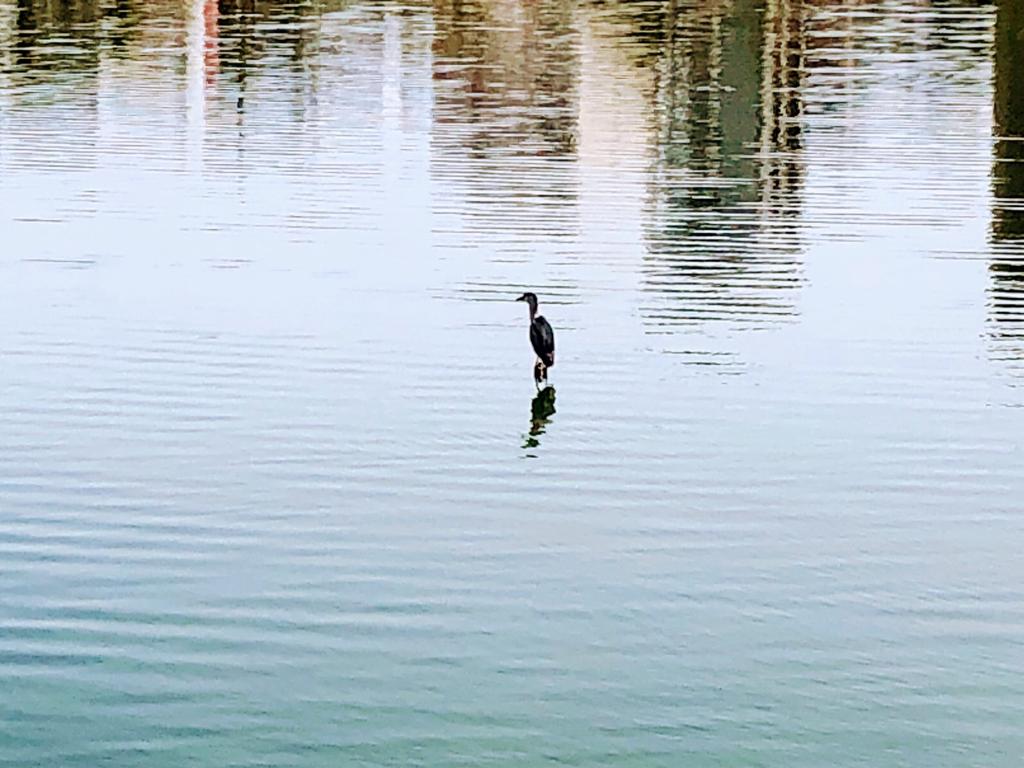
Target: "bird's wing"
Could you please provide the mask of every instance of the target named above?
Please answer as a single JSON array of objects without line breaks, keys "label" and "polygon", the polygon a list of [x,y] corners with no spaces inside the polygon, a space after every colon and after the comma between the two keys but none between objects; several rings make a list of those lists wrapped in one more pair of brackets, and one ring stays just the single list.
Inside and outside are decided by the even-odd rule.
[{"label": "bird's wing", "polygon": [[555,346],[553,329],[543,316],[537,316],[531,324],[530,329],[530,335],[531,343],[538,357],[548,366],[553,366]]}]

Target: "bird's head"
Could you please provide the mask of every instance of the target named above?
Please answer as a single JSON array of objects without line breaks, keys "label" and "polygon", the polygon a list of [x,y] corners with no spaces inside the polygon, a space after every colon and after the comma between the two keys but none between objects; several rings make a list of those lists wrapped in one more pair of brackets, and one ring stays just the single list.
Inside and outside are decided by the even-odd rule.
[{"label": "bird's head", "polygon": [[531,308],[535,312],[538,304],[537,296],[531,292],[526,292],[516,299],[516,301],[524,301],[528,303]]}]

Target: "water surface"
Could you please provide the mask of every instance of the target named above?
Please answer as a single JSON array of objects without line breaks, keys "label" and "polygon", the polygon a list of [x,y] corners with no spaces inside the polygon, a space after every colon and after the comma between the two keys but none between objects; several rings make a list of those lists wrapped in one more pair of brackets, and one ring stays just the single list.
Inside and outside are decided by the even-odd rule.
[{"label": "water surface", "polygon": [[[1018,2],[439,0],[432,2],[0,2],[0,765],[202,765],[1017,766],[1024,749],[1019,713],[1024,707],[1024,452],[1024,15]],[[535,290],[558,337],[552,391],[536,395],[521,291]]]}]

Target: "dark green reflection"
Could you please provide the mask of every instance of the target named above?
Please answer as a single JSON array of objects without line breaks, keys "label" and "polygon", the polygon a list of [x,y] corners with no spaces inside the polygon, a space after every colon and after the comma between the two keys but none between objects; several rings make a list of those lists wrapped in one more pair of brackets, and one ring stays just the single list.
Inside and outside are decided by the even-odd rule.
[{"label": "dark green reflection", "polygon": [[450,133],[455,147],[478,159],[498,153],[534,156],[562,156],[574,153],[577,115],[576,86],[579,66],[573,21],[574,3],[567,0],[533,0],[509,17],[507,7],[485,0],[432,0],[435,33],[432,45],[436,108],[439,146],[448,145],[449,134],[443,126],[461,126],[461,130]]},{"label": "dark green reflection", "polygon": [[[430,159],[432,176],[458,192],[464,202],[459,213],[465,225],[498,235],[527,236],[551,241],[576,237],[576,219],[573,214],[579,190],[567,164],[576,159],[579,109],[580,34],[575,20],[576,0],[534,0],[522,3],[498,3],[491,0],[431,0],[433,32],[431,66],[433,104]],[[509,217],[510,205],[519,208],[519,216]]]},{"label": "dark green reflection", "polygon": [[[523,446],[527,450],[535,448],[540,445],[539,437],[545,432],[547,424],[555,413],[555,405],[556,393],[554,387],[548,386],[538,392],[531,402],[531,425]],[[528,453],[527,457],[536,457]]]},{"label": "dark green reflection", "polygon": [[[176,29],[186,22],[191,4],[172,0],[50,0],[17,0],[13,47],[13,74],[25,80],[45,80],[60,72],[94,73],[102,56],[150,61],[156,48],[168,48],[167,20],[174,20]],[[244,84],[245,72],[272,52],[276,56],[275,67],[285,61],[308,76],[310,89],[315,90],[321,16],[349,8],[350,0],[301,0],[297,2],[271,2],[264,0],[205,0],[201,5],[204,30],[204,55],[208,80],[226,74]],[[178,53],[181,68],[186,54]]]},{"label": "dark green reflection", "polygon": [[996,155],[993,173],[996,202],[994,207],[993,234],[997,239],[1024,237],[1024,209],[1021,204],[1024,199],[1024,103],[1024,5],[1018,0],[1002,0],[998,5],[995,38],[995,90],[994,101],[995,143]]},{"label": "dark green reflection", "polygon": [[[56,0],[49,2],[38,0],[18,0],[13,47],[14,78],[16,83],[29,83],[41,81],[56,73],[95,73],[98,69],[101,43],[107,42],[112,50],[121,50],[138,20],[129,11],[130,6],[102,5],[92,0]],[[110,23],[102,24],[108,18]]]},{"label": "dark green reflection", "polygon": [[1024,4],[1017,0],[1000,0],[997,7],[994,54],[994,141],[993,187],[994,197],[991,228],[995,254],[990,267],[992,282],[990,289],[990,304],[998,335],[1019,336],[1024,332],[1024,258],[1019,247],[1024,243]]},{"label": "dark green reflection", "polygon": [[315,64],[320,51],[321,15],[346,9],[351,4],[346,0],[333,0],[329,2],[271,2],[252,0],[219,0],[209,4],[206,10],[207,16],[215,15],[220,56],[225,70],[236,71],[263,59],[271,52],[280,57],[278,64],[285,63],[298,70],[306,73],[312,78],[316,77]]},{"label": "dark green reflection", "polygon": [[732,3],[707,3],[696,0],[671,0],[622,10],[632,22],[641,65],[653,71],[652,108],[656,129],[655,165],[651,178],[645,280],[650,297],[644,313],[648,326],[726,321],[755,326],[795,314],[795,290],[800,284],[796,222],[804,176],[802,122],[807,40],[805,4],[772,0],[738,0]]}]

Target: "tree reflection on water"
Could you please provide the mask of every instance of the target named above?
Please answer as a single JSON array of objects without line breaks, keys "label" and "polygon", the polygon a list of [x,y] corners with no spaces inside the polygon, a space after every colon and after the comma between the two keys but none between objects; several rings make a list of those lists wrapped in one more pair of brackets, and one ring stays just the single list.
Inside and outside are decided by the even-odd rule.
[{"label": "tree reflection on water", "polygon": [[[218,120],[219,109],[241,125],[255,80],[286,95],[294,126],[340,110],[380,110],[381,60],[388,45],[385,18],[400,20],[399,58],[424,40],[415,61],[429,79],[429,162],[431,179],[458,202],[435,205],[465,230],[472,229],[532,255],[538,245],[579,242],[583,226],[581,167],[601,160],[601,150],[633,147],[639,171],[630,183],[640,187],[638,253],[629,253],[642,292],[640,314],[648,333],[670,333],[693,325],[759,329],[795,317],[802,284],[807,103],[810,88],[817,88],[814,103],[827,110],[835,84],[810,83],[814,72],[842,60],[837,51],[858,49],[847,24],[860,2],[789,0],[420,0],[398,6],[337,0],[274,2],[266,0],[16,0],[0,9],[0,72],[11,86],[2,96],[15,103],[66,100],[80,106],[73,141],[89,142],[94,131],[88,116],[99,109],[104,67],[116,61],[120,77],[184,79],[191,64],[182,31],[200,13],[202,87],[208,123]],[[1024,269],[1020,255],[1024,223],[1024,6],[1016,0],[998,0],[994,28],[994,146],[989,307],[994,337],[1024,335]],[[329,91],[357,80],[376,95],[364,104],[331,102]],[[901,43],[926,47],[950,45],[964,16],[949,20],[928,39]],[[612,132],[590,157],[581,152],[582,133]],[[611,128],[628,103],[640,103],[636,118]],[[625,198],[632,193],[625,181],[596,195]],[[557,279],[571,293],[575,276],[560,273]],[[238,151],[252,136],[239,130]],[[582,83],[600,86],[584,97]]]},{"label": "tree reflection on water", "polygon": [[996,337],[1015,341],[1018,346],[1024,338],[1024,257],[1020,251],[1024,241],[1024,5],[1014,0],[1002,0],[998,3],[994,53],[994,159],[992,171],[993,197],[991,231],[993,253],[990,268],[991,282],[989,290],[990,311]]}]

